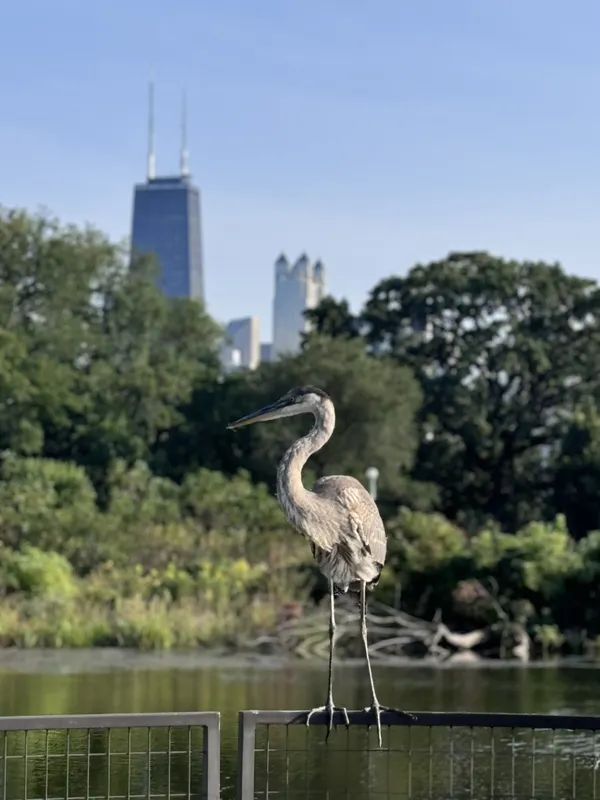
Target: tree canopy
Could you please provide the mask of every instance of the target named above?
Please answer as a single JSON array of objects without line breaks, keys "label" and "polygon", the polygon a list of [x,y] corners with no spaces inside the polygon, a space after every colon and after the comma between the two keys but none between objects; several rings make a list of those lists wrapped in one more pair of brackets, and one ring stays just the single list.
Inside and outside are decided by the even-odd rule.
[{"label": "tree canopy", "polygon": [[[0,448],[24,457],[42,456],[83,466],[102,502],[106,502],[112,464],[146,462],[155,473],[180,482],[195,469],[206,468],[233,475],[242,467],[257,481],[273,486],[275,464],[288,444],[311,424],[303,419],[256,426],[233,434],[225,429],[229,421],[303,383],[315,383],[330,393],[336,404],[337,429],[329,444],[308,464],[307,480],[329,473],[353,474],[361,480],[368,465],[378,466],[382,499],[390,513],[409,498],[412,508],[437,510],[471,530],[493,520],[508,530],[564,511],[575,535],[583,535],[596,518],[595,412],[599,395],[600,289],[595,282],[567,274],[559,265],[505,260],[483,252],[452,253],[446,258],[378,282],[359,313],[353,314],[347,301],[328,297],[306,314],[312,326],[300,353],[249,371],[221,374],[218,356],[221,330],[197,302],[165,298],[155,286],[153,261],[139,257],[129,269],[124,251],[95,230],[62,226],[52,218],[3,209],[0,222]],[[576,507],[584,496],[587,510]]]},{"label": "tree canopy", "polygon": [[[597,365],[600,354],[600,289],[593,281],[566,274],[559,265],[505,260],[482,252],[450,254],[445,260],[415,267],[404,276],[390,277],[376,285],[352,327],[361,329],[366,347],[375,358],[390,357],[413,370],[422,387],[423,402],[418,417],[420,439],[413,479],[436,485],[439,490],[439,509],[470,527],[492,518],[513,529],[553,508],[556,456],[575,413],[589,401],[598,399],[599,381]],[[316,312],[311,316],[325,332],[332,326]]]},{"label": "tree canopy", "polygon": [[65,228],[46,216],[30,217],[22,212],[4,211],[0,212],[0,404],[0,447],[17,453],[72,460],[86,467],[95,480],[102,481],[114,459],[148,459],[153,445],[180,419],[179,407],[191,397],[193,390],[205,380],[217,378],[219,366],[217,351],[219,329],[198,303],[182,300],[166,300],[153,283],[154,268],[150,259],[140,259],[128,270],[125,254],[97,231]]},{"label": "tree canopy", "polygon": [[[61,641],[190,643],[211,636],[224,613],[232,636],[238,627],[274,624],[277,608],[315,583],[309,555],[287,527],[273,495],[277,463],[286,448],[312,424],[301,417],[228,432],[227,423],[271,401],[295,385],[314,384],[328,392],[335,402],[337,425],[330,442],[306,464],[305,484],[325,474],[347,474],[363,480],[370,465],[380,470],[378,501],[390,535],[390,559],[381,590],[391,603],[394,580],[405,584],[404,600],[412,611],[463,615],[466,599],[478,595],[471,581],[495,581],[502,599],[544,626],[548,607],[555,623],[565,626],[564,599],[571,592],[583,609],[595,594],[600,534],[600,288],[594,281],[570,275],[558,264],[511,261],[482,252],[460,252],[378,282],[356,314],[345,299],[326,298],[307,314],[311,327],[298,354],[227,374],[218,361],[223,332],[199,302],[166,298],[155,286],[153,259],[137,258],[130,266],[127,253],[95,229],[64,226],[50,217],[0,208],[0,593],[27,597],[0,626],[14,643],[25,625],[31,642],[55,641],[56,617],[43,617],[52,586],[63,587],[59,606]],[[117,602],[130,603],[122,618],[107,612],[88,630],[85,618]],[[587,610],[580,623],[600,633],[600,616]],[[176,615],[178,634],[164,621]],[[25,624],[39,618],[39,631]]]},{"label": "tree canopy", "polygon": [[420,390],[410,371],[389,360],[370,358],[361,342],[319,336],[311,339],[299,355],[264,364],[254,371],[225,377],[215,386],[200,388],[184,411],[185,421],[173,434],[173,440],[166,445],[169,453],[166,463],[178,465],[171,477],[178,477],[178,472],[208,463],[212,468],[234,473],[241,463],[259,480],[274,486],[275,466],[291,442],[309,429],[312,420],[302,417],[248,427],[234,434],[225,428],[228,422],[272,401],[294,386],[313,384],[328,392],[336,403],[336,430],[330,442],[309,461],[308,472],[315,478],[328,474],[350,474],[362,480],[367,467],[377,463],[383,492],[389,491],[397,496],[412,465],[416,442],[413,420],[420,403]]}]

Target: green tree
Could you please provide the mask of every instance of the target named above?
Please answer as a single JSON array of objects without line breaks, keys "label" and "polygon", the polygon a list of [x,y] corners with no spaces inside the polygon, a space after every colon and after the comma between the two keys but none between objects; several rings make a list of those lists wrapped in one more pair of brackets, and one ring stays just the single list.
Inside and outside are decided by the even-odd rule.
[{"label": "green tree", "polygon": [[95,491],[83,469],[73,464],[42,458],[23,458],[7,452],[3,457],[0,485],[0,541],[14,548],[22,548],[29,546],[59,553],[68,558],[79,570],[85,570],[102,559],[105,531],[97,506]]},{"label": "green tree", "polygon": [[575,414],[561,443],[554,478],[554,500],[557,511],[566,515],[570,531],[578,539],[590,531],[600,530],[600,416],[594,406]]},{"label": "green tree", "polygon": [[121,458],[130,463],[153,456],[160,461],[162,441],[182,419],[179,409],[202,383],[216,380],[219,371],[218,348],[221,332],[198,302],[166,298],[154,284],[156,265],[148,258],[138,258],[130,267],[127,254],[96,230],[66,227],[47,216],[0,209],[0,411],[0,447],[25,455],[37,453],[60,460],[72,460],[86,467],[105,501],[105,484],[112,460]]},{"label": "green tree", "polygon": [[412,367],[420,381],[425,399],[420,417],[421,438],[414,476],[419,481],[439,483],[443,513],[473,529],[489,518],[497,518],[506,529],[514,531],[526,521],[550,515],[554,457],[568,419],[589,396],[598,397],[600,346],[600,290],[593,281],[567,275],[560,266],[541,263],[508,261],[481,252],[452,254],[442,261],[417,266],[404,277],[387,278],[374,288],[362,314],[368,345],[375,354],[393,355],[400,363]]},{"label": "green tree", "polygon": [[360,320],[351,313],[348,302],[344,299],[339,301],[328,295],[314,308],[305,311],[305,316],[311,327],[311,332],[305,336],[305,340],[309,340],[314,335],[323,335],[333,337],[342,337],[351,339],[360,336]]},{"label": "green tree", "polygon": [[399,495],[405,485],[405,477],[411,466],[415,444],[414,416],[420,403],[420,389],[408,369],[398,367],[392,360],[375,360],[366,354],[362,340],[349,341],[320,336],[312,338],[300,355],[261,365],[258,370],[225,378],[222,384],[197,394],[192,405],[186,411],[186,424],[180,428],[176,452],[180,468],[186,471],[205,464],[207,456],[211,467],[233,473],[240,467],[248,469],[255,479],[274,487],[276,464],[289,444],[309,429],[311,420],[303,417],[249,427],[234,433],[225,429],[228,422],[276,398],[293,386],[313,383],[328,392],[335,403],[337,420],[336,431],[328,444],[312,458],[307,466],[306,483],[324,474],[349,474],[363,481],[365,468],[375,464],[380,471],[380,487],[383,494]]},{"label": "green tree", "polygon": [[165,298],[151,282],[151,266],[143,262],[104,293],[96,324],[98,333],[90,350],[88,362],[83,370],[86,382],[87,402],[85,417],[74,432],[79,461],[87,459],[86,466],[105,475],[113,459],[125,459],[128,463],[153,458],[160,462],[164,455],[163,444],[172,429],[182,421],[181,406],[190,400],[194,388],[215,380],[219,370],[217,352],[220,330],[195,301]]},{"label": "green tree", "polygon": [[90,230],[79,231],[73,228],[63,228],[53,219],[0,208],[0,337],[1,341],[0,372],[0,445],[19,453],[30,454],[42,452],[45,446],[45,433],[48,427],[63,428],[71,415],[81,409],[82,401],[77,382],[77,363],[84,355],[85,333],[90,321],[90,284],[109,258],[110,246],[100,235]]},{"label": "green tree", "polygon": [[24,338],[12,330],[0,330],[0,450],[16,452],[22,454],[33,454],[41,452],[44,441],[44,435],[39,413],[39,394],[35,379],[35,370],[28,359],[27,348]]}]

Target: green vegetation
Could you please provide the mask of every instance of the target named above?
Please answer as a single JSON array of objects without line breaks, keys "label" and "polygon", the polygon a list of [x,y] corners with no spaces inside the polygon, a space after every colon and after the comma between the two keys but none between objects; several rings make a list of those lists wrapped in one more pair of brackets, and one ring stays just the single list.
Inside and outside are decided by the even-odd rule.
[{"label": "green vegetation", "polygon": [[596,600],[600,563],[600,286],[549,264],[506,261],[484,253],[460,253],[379,282],[357,315],[346,302],[328,298],[308,315],[314,326],[299,356],[223,376],[218,357],[222,331],[198,303],[164,298],[153,284],[154,264],[144,257],[128,268],[124,252],[95,230],[67,228],[46,217],[0,209],[0,645],[51,646],[119,645],[149,648],[241,645],[247,637],[272,630],[292,600],[310,605],[324,590],[305,542],[287,527],[274,497],[275,462],[308,422],[298,418],[230,433],[225,424],[299,383],[315,383],[329,392],[337,405],[337,435],[308,465],[306,483],[323,474],[345,473],[362,479],[366,466],[378,466],[380,507],[390,536],[389,559],[377,597],[429,619],[440,610],[446,623],[467,630],[502,615],[525,625],[543,653],[600,639],[600,614]]}]

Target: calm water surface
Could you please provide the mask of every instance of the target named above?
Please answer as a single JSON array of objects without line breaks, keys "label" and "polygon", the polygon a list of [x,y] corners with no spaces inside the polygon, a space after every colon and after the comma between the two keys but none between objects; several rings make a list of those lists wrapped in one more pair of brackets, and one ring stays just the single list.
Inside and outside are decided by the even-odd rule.
[{"label": "calm water surface", "polygon": [[[374,743],[374,732],[335,730],[326,749],[321,728],[306,731],[303,725],[291,731],[270,731],[269,796],[266,792],[266,754],[257,753],[257,796],[290,797],[340,797],[485,798],[502,792],[505,797],[563,797],[600,798],[600,774],[593,778],[594,736],[564,739],[541,734],[532,742],[531,735],[500,732],[472,739],[469,731],[456,732],[453,740],[448,731],[394,729],[384,743],[397,753],[366,752]],[[326,687],[326,665],[270,660],[212,659],[186,654],[139,655],[122,651],[96,651],[0,652],[0,715],[218,710],[222,715],[223,798],[232,797],[237,747],[237,711],[244,709],[305,709],[323,703]],[[503,664],[434,666],[418,662],[400,666],[377,666],[375,677],[381,702],[410,710],[498,711],[600,714],[600,670],[592,665],[565,664],[524,666]],[[149,787],[147,761],[132,764],[134,782],[127,787],[127,763],[116,756],[108,767],[100,757],[93,764],[91,783],[84,759],[77,760],[78,747],[85,748],[75,735],[69,745],[71,757],[69,798],[89,796],[166,795],[167,766],[156,757]],[[23,759],[1,759],[0,781],[8,787],[4,800],[44,797],[46,777],[42,758],[30,765],[26,782]],[[335,669],[334,699],[350,708],[362,708],[370,702],[364,666],[344,663]],[[55,733],[49,743],[36,740],[43,734],[30,734],[28,753],[47,751],[56,755],[50,771],[48,795],[66,798],[65,733]],[[172,795],[187,779],[187,767],[173,760],[170,774]],[[25,746],[13,733],[4,753],[19,755]],[[461,750],[474,752],[474,767],[450,755]],[[113,753],[128,749],[117,738],[111,744]],[[266,745],[265,732],[261,731],[257,743]],[[552,766],[552,754],[558,754],[558,766]],[[106,747],[98,740],[98,754]],[[600,735],[596,747],[600,757]]]}]

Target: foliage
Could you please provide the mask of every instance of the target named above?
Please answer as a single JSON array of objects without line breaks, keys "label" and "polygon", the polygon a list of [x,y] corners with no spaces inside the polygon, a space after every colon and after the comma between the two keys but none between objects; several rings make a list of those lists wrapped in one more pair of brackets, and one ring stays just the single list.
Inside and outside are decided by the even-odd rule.
[{"label": "foliage", "polygon": [[346,300],[337,301],[334,297],[329,296],[324,298],[317,307],[309,309],[305,312],[306,319],[310,324],[312,331],[304,338],[309,342],[314,332],[331,337],[342,337],[352,339],[360,336],[360,321],[353,316]]},{"label": "foliage", "polygon": [[77,588],[72,567],[68,560],[56,552],[48,552],[26,544],[20,551],[10,549],[4,546],[0,548],[0,566],[2,586],[5,593],[20,592],[46,598],[56,595],[60,597],[70,598],[76,596]]},{"label": "foliage", "polygon": [[376,352],[391,351],[401,363],[413,366],[423,386],[425,401],[420,418],[428,435],[421,444],[416,477],[428,481],[443,482],[442,505],[444,512],[471,525],[490,517],[513,529],[542,515],[549,484],[544,453],[554,449],[565,431],[565,415],[574,412],[585,398],[599,389],[597,364],[600,353],[600,289],[591,281],[566,275],[558,265],[507,261],[482,253],[456,253],[442,261],[413,268],[405,278],[391,278],[374,288],[363,315],[369,344]]},{"label": "foliage", "polygon": [[0,643],[24,646],[118,644],[153,648],[236,642],[238,638],[274,625],[282,604],[319,595],[318,580],[306,542],[288,527],[274,497],[275,464],[293,439],[307,430],[311,420],[301,418],[229,432],[226,424],[301,384],[315,384],[333,396],[338,420],[334,436],[304,469],[305,484],[324,474],[348,474],[362,480],[368,466],[379,468],[378,501],[389,532],[389,559],[378,591],[392,603],[401,585],[403,606],[409,611],[466,626],[499,617],[526,620],[534,637],[547,650],[560,647],[571,628],[599,635],[600,514],[600,288],[595,282],[566,274],[560,265],[506,260],[481,252],[456,253],[378,282],[356,316],[345,299],[328,298],[306,314],[311,325],[300,353],[249,371],[221,374],[218,356],[222,331],[197,302],[165,298],[155,285],[153,261],[129,256],[95,229],[66,227],[49,217],[0,208],[0,594]]},{"label": "foliage", "polygon": [[[576,433],[565,441],[571,420],[586,403],[596,407],[600,386],[597,365],[600,355],[600,289],[593,281],[566,274],[559,265],[504,260],[482,252],[453,253],[443,260],[415,267],[404,276],[393,276],[376,285],[356,322],[343,324],[362,331],[366,346],[376,357],[393,356],[399,363],[411,367],[421,384],[424,401],[419,415],[420,441],[412,478],[438,487],[439,510],[474,531],[493,519],[512,532],[525,522],[546,518],[563,509],[580,533],[584,532],[572,500],[556,486],[556,457],[562,442],[565,457],[580,459],[571,469],[579,469],[579,477],[563,462],[562,477],[586,482],[593,508],[593,457],[589,453],[584,480]],[[331,309],[331,322],[325,306],[311,315],[321,331],[338,330],[338,309]],[[585,514],[590,525],[591,506]]]},{"label": "foliage", "polygon": [[22,455],[40,454],[83,465],[100,487],[114,459],[146,459],[162,434],[181,419],[178,408],[201,382],[217,377],[219,329],[196,302],[166,299],[152,282],[153,268],[149,260],[140,259],[128,270],[124,253],[95,230],[64,227],[51,218],[0,209],[0,447]]},{"label": "foliage", "polygon": [[207,459],[212,469],[233,473],[243,464],[256,479],[274,488],[274,466],[292,440],[308,430],[310,422],[304,417],[245,428],[234,434],[226,430],[226,423],[277,398],[291,387],[306,384],[318,385],[335,399],[337,421],[336,432],[329,443],[312,458],[308,467],[312,479],[325,474],[349,474],[363,480],[366,467],[376,463],[380,472],[380,490],[397,498],[406,492],[406,472],[412,464],[416,443],[413,419],[420,402],[420,391],[409,370],[399,367],[391,361],[370,359],[359,341],[312,337],[299,356],[283,358],[275,363],[266,363],[253,372],[224,378],[218,386],[200,390],[185,412],[188,421],[172,437],[169,463],[177,463],[180,471],[194,469]]},{"label": "foliage", "polygon": [[428,514],[403,508],[397,516],[388,522],[388,534],[394,541],[394,555],[400,558],[397,569],[412,573],[426,573],[441,566],[460,555],[466,549],[467,539],[463,531],[439,514]]},{"label": "foliage", "polygon": [[[276,502],[261,485],[255,487],[244,473],[230,479],[205,471],[189,476],[184,487],[150,474],[146,466],[138,464],[128,471],[118,464],[111,478],[111,498],[105,510],[94,504],[94,493],[81,468],[40,459],[35,460],[38,470],[32,468],[31,458],[10,457],[1,485],[8,500],[3,511],[14,524],[12,546],[0,546],[0,592],[5,597],[0,618],[0,643],[24,646],[86,646],[110,644],[148,648],[161,648],[232,642],[261,626],[274,624],[278,608],[293,597],[301,597],[307,588],[302,565],[311,556],[304,542],[286,528]],[[48,548],[54,546],[68,553],[75,564],[83,562],[78,547],[90,554],[81,531],[82,514],[87,514],[91,491],[95,530],[102,533],[94,565],[77,575],[65,555]],[[24,491],[26,475],[33,476],[29,494]],[[259,528],[259,511],[263,510],[266,528]],[[36,499],[36,490],[40,490],[37,504],[25,504]],[[226,497],[234,498],[230,507]]]},{"label": "foliage", "polygon": [[541,645],[545,654],[552,650],[559,650],[565,641],[565,637],[560,631],[556,625],[552,624],[544,624],[535,626],[534,630],[535,638]]},{"label": "foliage", "polygon": [[[403,578],[403,599],[407,610],[431,615],[441,609],[446,622],[460,625],[482,617],[489,622],[502,617],[517,619],[524,615],[532,622],[532,633],[545,648],[554,646],[559,638],[550,635],[552,626],[586,628],[595,632],[600,630],[600,613],[590,605],[595,601],[600,570],[600,532],[593,532],[576,544],[569,535],[564,517],[560,515],[551,523],[530,523],[512,535],[495,528],[485,528],[471,537],[438,514],[416,513],[403,509],[399,517],[389,523],[390,545],[390,563]],[[573,602],[574,596],[581,602]]]},{"label": "foliage", "polygon": [[19,457],[8,451],[2,461],[0,488],[0,534],[2,542],[12,546],[23,548],[29,546],[54,551],[70,559],[78,568],[83,569],[98,558],[103,533],[100,523],[95,491],[84,470],[73,464],[43,458]]},{"label": "foliage", "polygon": [[573,416],[561,442],[557,457],[553,485],[554,504],[557,511],[564,513],[568,519],[571,532],[577,538],[583,536],[587,531],[600,529],[600,505],[598,501],[600,494],[600,416],[593,405],[589,404]]},{"label": "foliage", "polygon": [[548,596],[559,581],[582,568],[581,558],[568,532],[564,516],[559,516],[551,523],[530,523],[513,535],[502,533],[497,531],[483,530],[473,537],[471,544],[475,565],[478,569],[489,570],[502,563],[519,564],[519,573],[517,584],[519,590],[524,588]]}]

